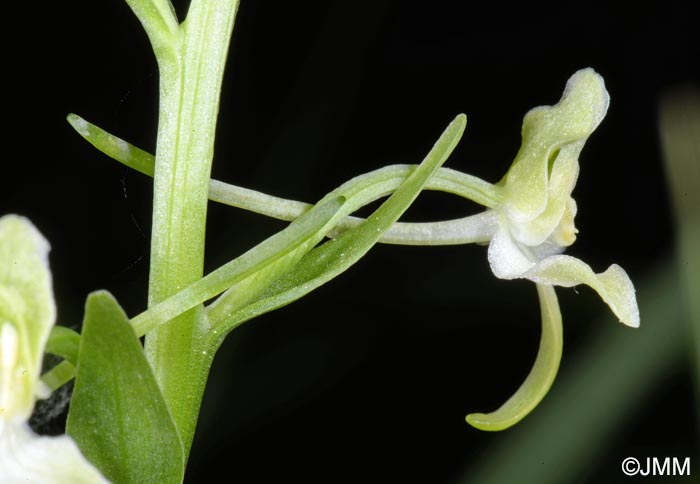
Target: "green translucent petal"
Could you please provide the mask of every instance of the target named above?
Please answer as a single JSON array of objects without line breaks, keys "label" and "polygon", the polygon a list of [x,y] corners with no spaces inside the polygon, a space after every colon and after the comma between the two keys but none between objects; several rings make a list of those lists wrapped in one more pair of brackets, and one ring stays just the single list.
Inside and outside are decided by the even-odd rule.
[{"label": "green translucent petal", "polygon": [[[556,165],[561,160],[549,158],[556,154],[556,150],[567,144],[585,141],[595,129],[604,117],[609,104],[609,99],[602,77],[589,68],[576,72],[568,81],[563,95],[559,103],[554,106],[544,106],[536,108],[527,113],[523,121],[521,149],[505,178],[506,200],[506,207],[511,217],[518,222],[525,222],[533,220],[545,210],[549,196],[548,187],[551,161]],[[568,153],[567,158],[572,156],[576,159],[584,143],[579,143],[573,153]]]},{"label": "green translucent petal", "polygon": [[506,429],[516,424],[532,411],[546,395],[554,380],[558,370],[561,359],[563,343],[563,333],[562,320],[556,295],[552,287],[538,284],[537,289],[541,308],[542,328],[540,344],[534,365],[526,379],[518,389],[501,407],[490,413],[475,413],[467,415],[466,420],[469,424],[481,430],[490,431],[497,431]]},{"label": "green translucent petal", "polygon": [[570,256],[562,255],[547,257],[525,273],[522,277],[541,284],[548,284],[566,287],[571,287],[581,284],[588,285],[596,291],[622,323],[632,327],[638,327],[640,322],[639,310],[636,299],[634,287],[628,275],[620,266],[613,264],[604,272],[596,275],[589,266],[580,260]]},{"label": "green translucent petal", "polygon": [[44,347],[55,320],[55,306],[52,289],[51,273],[48,264],[49,244],[28,219],[15,215],[8,215],[0,218],[0,403],[5,418],[16,417],[23,420],[30,416],[36,395],[42,393],[39,380]]}]

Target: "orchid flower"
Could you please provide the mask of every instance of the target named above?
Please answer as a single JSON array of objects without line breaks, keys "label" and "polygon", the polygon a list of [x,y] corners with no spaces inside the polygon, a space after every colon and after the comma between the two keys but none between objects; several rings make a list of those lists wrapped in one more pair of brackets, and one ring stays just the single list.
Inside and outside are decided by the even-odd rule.
[{"label": "orchid flower", "polygon": [[502,279],[525,278],[541,284],[568,287],[586,283],[599,293],[622,323],[634,327],[639,327],[639,316],[632,284],[624,271],[615,264],[602,274],[594,274],[589,266],[577,259],[559,254],[575,241],[577,232],[573,222],[578,208],[571,194],[576,182],[579,170],[578,157],[587,138],[599,124],[605,115],[609,104],[609,97],[601,77],[589,68],[578,72],[569,79],[561,101],[554,107],[536,107],[525,116],[522,133],[523,141],[521,149],[505,178],[503,200],[497,209],[498,229],[489,245],[488,258],[494,275]]},{"label": "orchid flower", "polygon": [[467,416],[468,423],[483,430],[500,430],[516,423],[537,405],[551,385],[558,369],[562,346],[561,316],[553,286],[571,287],[581,284],[588,285],[597,292],[624,325],[639,327],[639,313],[633,285],[625,271],[615,263],[598,275],[583,261],[561,253],[575,241],[577,232],[573,221],[578,207],[571,195],[579,172],[578,157],[586,140],[606,115],[609,99],[602,77],[590,68],[577,71],[569,80],[560,102],[554,106],[537,107],[527,113],[523,122],[521,147],[510,169],[497,186],[499,200],[493,207],[478,215],[462,219],[462,236],[470,241],[488,242],[488,261],[495,276],[502,279],[524,278],[536,282],[542,310],[542,340],[533,370],[518,391],[500,409],[488,414],[472,414]]},{"label": "orchid flower", "polygon": [[9,214],[0,219],[0,481],[4,484],[36,483],[47,484],[96,484],[108,482],[84,457],[73,440],[67,436],[51,437],[35,435],[27,423],[37,398],[47,398],[50,392],[40,379],[41,365],[45,346],[55,319],[55,308],[48,259],[49,243],[27,219]]},{"label": "orchid flower", "polygon": [[[609,98],[602,77],[591,68],[578,70],[568,81],[562,97],[557,105],[536,107],[527,113],[523,123],[521,148],[509,170],[500,182],[492,184],[468,174],[442,167],[425,183],[425,189],[448,192],[471,200],[485,207],[483,212],[459,219],[424,223],[397,222],[382,235],[378,242],[407,245],[488,244],[488,261],[495,276],[502,279],[525,278],[536,283],[542,314],[542,336],[536,361],[526,380],[511,398],[493,413],[467,415],[467,423],[484,430],[502,430],[515,424],[535,408],[549,390],[558,370],[563,346],[561,313],[553,286],[569,287],[584,284],[595,290],[624,325],[639,327],[639,313],[633,285],[625,271],[615,263],[602,273],[595,273],[585,262],[562,253],[575,242],[577,231],[574,222],[578,207],[572,196],[579,172],[578,158],[587,139],[602,121],[609,107]],[[311,208],[310,204],[281,198],[211,179],[209,190],[211,200],[283,220],[295,220]],[[109,156],[142,173],[153,176],[154,156],[72,114],[68,119],[76,130],[91,143]],[[359,176],[347,185],[364,187],[353,202],[358,207],[390,194],[400,186],[416,167],[409,165],[393,165]],[[365,221],[356,217],[345,217],[328,235],[333,237]]]}]

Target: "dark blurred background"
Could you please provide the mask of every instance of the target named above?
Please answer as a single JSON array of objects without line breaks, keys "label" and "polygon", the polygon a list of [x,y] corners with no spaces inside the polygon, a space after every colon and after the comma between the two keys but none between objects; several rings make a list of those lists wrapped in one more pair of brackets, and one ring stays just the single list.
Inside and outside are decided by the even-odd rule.
[{"label": "dark blurred background", "polygon": [[[505,173],[519,147],[521,119],[529,108],[558,101],[569,75],[588,65],[603,75],[612,100],[609,113],[582,153],[580,178],[574,194],[579,206],[579,239],[569,252],[602,271],[613,262],[621,264],[640,288],[673,261],[674,229],[657,131],[658,97],[667,90],[700,81],[700,43],[690,2],[658,1],[618,8],[606,2],[563,2],[547,9],[528,2],[399,1],[377,0],[372,2],[243,0],[239,10],[223,89],[213,177],[280,196],[312,202],[351,177],[391,163],[418,163],[450,120],[462,111],[470,118],[463,140],[446,165],[495,182]],[[467,412],[493,410],[514,392],[531,367],[539,340],[539,311],[533,283],[498,280],[491,275],[483,246],[415,247],[378,246],[347,273],[298,302],[249,323],[230,335],[213,367],[186,482],[196,483],[218,474],[227,482],[462,482],[482,480],[469,477],[519,431],[527,453],[528,421],[546,415],[544,405],[513,430],[492,434],[474,430],[463,421]],[[4,33],[6,124],[0,209],[29,216],[53,245],[51,259],[61,324],[79,324],[86,294],[104,287],[113,293],[131,316],[145,309],[152,181],[107,158],[78,137],[63,119],[72,111],[144,149],[155,148],[158,71],[144,32],[124,1],[82,1],[11,6]],[[700,474],[696,391],[691,363],[680,344],[652,365],[663,368],[646,392],[611,397],[615,403],[635,398],[592,446],[597,450],[566,477],[566,482],[615,482],[624,478],[618,467],[625,456],[693,457],[692,471]],[[558,289],[565,324],[565,346],[561,371],[550,395],[553,401],[578,360],[587,356],[603,325],[616,341],[634,340],[645,331],[645,309],[657,306],[654,290],[641,301],[642,327],[636,331],[618,325],[593,290]],[[281,222],[214,204],[210,206],[206,270],[212,270],[286,225]],[[480,208],[454,196],[425,192],[406,217],[419,221],[465,216]],[[593,388],[574,399],[595,402],[616,388]],[[563,439],[578,439],[577,433],[553,433],[547,439],[555,450]],[[545,468],[560,458],[548,451],[538,458]],[[189,1],[175,4],[182,19]],[[573,411],[564,421],[574,424],[580,416]],[[514,467],[504,458],[495,465]],[[531,482],[523,469],[520,482]]]}]

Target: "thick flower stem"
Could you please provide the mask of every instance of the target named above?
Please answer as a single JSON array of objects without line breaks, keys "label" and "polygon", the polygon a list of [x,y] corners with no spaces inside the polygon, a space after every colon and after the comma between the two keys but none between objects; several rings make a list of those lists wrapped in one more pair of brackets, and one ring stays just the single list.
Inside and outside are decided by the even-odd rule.
[{"label": "thick flower stem", "polygon": [[[154,182],[154,199],[149,290],[149,307],[201,278],[203,274],[205,232],[208,190],[221,83],[238,0],[194,0],[186,20],[181,24],[173,41],[174,55],[158,56],[160,72],[160,88],[159,125]],[[187,454],[192,441],[205,380],[191,377],[207,371],[211,358],[203,354],[204,334],[207,325],[201,305],[147,335],[145,347],[147,356],[178,428]]]}]

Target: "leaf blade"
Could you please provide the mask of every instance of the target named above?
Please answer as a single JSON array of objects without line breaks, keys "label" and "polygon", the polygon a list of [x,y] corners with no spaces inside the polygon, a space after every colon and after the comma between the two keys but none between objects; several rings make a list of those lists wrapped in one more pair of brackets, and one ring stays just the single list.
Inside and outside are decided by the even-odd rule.
[{"label": "leaf blade", "polygon": [[88,295],[79,355],[79,363],[74,392],[67,423],[67,433],[73,437],[86,457],[103,472],[106,477],[116,484],[135,484],[150,482],[179,484],[184,474],[184,451],[174,423],[139,342],[126,316],[114,298],[104,290]]},{"label": "leaf blade", "polygon": [[269,266],[275,266],[299,252],[304,253],[319,242],[323,237],[336,223],[341,214],[340,210],[345,202],[344,197],[335,197],[317,205],[290,224],[287,228],[270,237],[242,255],[217,269],[198,281],[133,318],[131,322],[137,335],[143,335],[186,311],[223,292],[250,277],[255,277],[262,270]]}]

